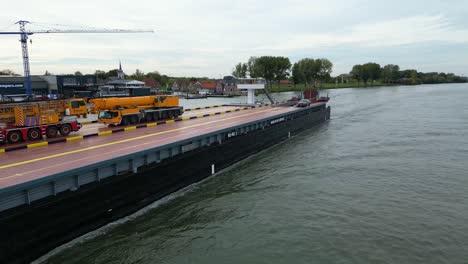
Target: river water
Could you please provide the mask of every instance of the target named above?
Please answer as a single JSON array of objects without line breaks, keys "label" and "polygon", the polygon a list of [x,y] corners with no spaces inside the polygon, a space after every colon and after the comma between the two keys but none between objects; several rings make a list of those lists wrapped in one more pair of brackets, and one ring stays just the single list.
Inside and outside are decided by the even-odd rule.
[{"label": "river water", "polygon": [[[292,263],[468,263],[468,84],[436,85],[330,90],[332,113],[331,120],[273,147],[198,185],[190,191],[171,200],[142,215],[92,239],[77,243],[48,259],[49,263]],[[239,98],[202,100],[195,102],[183,102],[188,106],[222,103],[231,100],[239,102]]]}]

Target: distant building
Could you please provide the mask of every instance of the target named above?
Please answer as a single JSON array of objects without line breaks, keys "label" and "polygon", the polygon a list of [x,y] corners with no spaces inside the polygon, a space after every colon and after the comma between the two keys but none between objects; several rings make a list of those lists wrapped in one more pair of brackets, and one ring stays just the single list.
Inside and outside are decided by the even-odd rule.
[{"label": "distant building", "polygon": [[[0,76],[0,101],[5,101],[16,100],[16,98],[25,98],[26,94],[25,83],[25,78],[16,76]],[[48,83],[44,80],[36,76],[31,76],[31,83],[32,91],[34,95],[43,96],[47,96],[50,92]]]},{"label": "distant building", "polygon": [[341,74],[336,77],[336,80],[341,83],[347,83],[352,82],[353,78],[353,75],[351,74]]},{"label": "distant building", "polygon": [[215,94],[216,92],[217,82],[215,81],[199,81],[200,87],[198,91],[199,94]]},{"label": "distant building", "polygon": [[223,79],[223,89],[222,94],[238,94],[240,93],[238,89],[237,88],[237,78],[236,78],[232,76],[224,76]]},{"label": "distant building", "polygon": [[174,81],[176,82],[173,82],[171,89],[173,92],[178,92],[179,90],[179,86],[178,82]]},{"label": "distant building", "polygon": [[115,87],[116,88],[127,89],[144,88],[145,86],[145,82],[140,81],[136,80],[114,80],[106,83],[106,85],[111,85]]},{"label": "distant building", "polygon": [[89,97],[97,91],[97,80],[96,75],[44,75],[39,77],[47,81],[49,85],[52,95],[56,89],[58,94],[62,95],[66,97],[73,97],[81,94],[81,96]]},{"label": "distant building", "polygon": [[134,80],[122,80],[118,79],[118,80],[109,81],[104,85],[99,87],[99,91],[96,95],[100,97],[111,96],[132,96],[147,95],[151,93],[150,88],[145,86],[145,82]]},{"label": "distant building", "polygon": [[158,89],[161,88],[161,84],[156,80],[152,78],[148,78],[147,77],[143,78],[143,81],[147,87]]},{"label": "distant building", "polygon": [[218,94],[222,94],[224,89],[224,85],[222,79],[218,79],[217,81],[216,79],[216,84],[215,93]]},{"label": "distant building", "polygon": [[147,95],[151,94],[151,88],[157,88],[151,86],[157,84],[148,80],[147,81],[151,83],[148,86],[145,81],[131,80],[125,80],[125,74],[122,69],[122,65],[119,60],[119,68],[117,71],[117,76],[109,78],[111,80],[103,85],[99,86],[99,90],[95,95],[99,97],[118,96],[134,96]]}]

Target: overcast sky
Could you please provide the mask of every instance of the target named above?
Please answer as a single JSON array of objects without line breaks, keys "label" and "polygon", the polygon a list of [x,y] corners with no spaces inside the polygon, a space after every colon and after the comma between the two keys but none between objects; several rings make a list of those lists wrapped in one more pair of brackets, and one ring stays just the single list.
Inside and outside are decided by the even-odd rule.
[{"label": "overcast sky", "polygon": [[[247,61],[250,56],[272,55],[289,57],[292,63],[302,58],[329,58],[334,64],[333,75],[350,72],[352,65],[375,61],[380,64],[398,64],[403,69],[410,68],[425,72],[434,71],[468,75],[468,4],[465,0],[427,1],[333,0],[320,1],[310,0],[257,0],[253,1],[177,0],[168,1],[152,0],[115,1],[101,0],[90,0],[73,1],[55,0],[39,1],[25,0],[19,1],[1,0],[0,31],[19,29],[13,23],[19,20],[27,20],[40,23],[127,29],[153,29],[156,33],[126,34],[38,34],[31,36],[32,43],[29,47],[32,74],[43,74],[46,70],[56,74],[76,72],[91,73],[98,69],[107,71],[116,68],[120,59],[125,73],[130,74],[137,69],[147,72],[156,70],[163,74],[174,76],[203,76],[216,78],[229,74],[236,63]],[[23,74],[20,44],[16,35],[0,35],[0,69],[9,69]],[[44,26],[34,25],[29,29],[43,29]]]}]

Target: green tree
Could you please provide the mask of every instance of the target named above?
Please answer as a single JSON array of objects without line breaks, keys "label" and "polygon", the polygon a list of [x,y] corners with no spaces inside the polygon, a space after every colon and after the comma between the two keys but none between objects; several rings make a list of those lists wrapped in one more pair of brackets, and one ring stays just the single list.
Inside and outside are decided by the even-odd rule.
[{"label": "green tree", "polygon": [[329,78],[332,68],[332,64],[329,60],[325,59],[304,58],[297,62],[298,66],[297,66],[297,73],[298,77],[295,77],[304,81],[306,87],[310,87],[310,85],[314,85],[315,81],[322,80],[325,78]]},{"label": "green tree", "polygon": [[256,78],[261,77],[261,74],[260,69],[256,62],[257,62],[257,57],[250,57],[247,63],[247,67],[249,74],[250,77],[252,78]]},{"label": "green tree", "polygon": [[243,63],[239,62],[234,68],[232,72],[232,75],[237,78],[245,78],[247,77],[248,65],[245,63]]},{"label": "green tree", "polygon": [[354,65],[350,74],[352,74],[355,79],[359,81],[363,81],[366,85],[369,80],[378,80],[380,77],[381,73],[381,69],[379,64],[375,63],[365,63],[367,64],[359,65]]},{"label": "green tree", "polygon": [[266,80],[267,84],[271,87],[272,82],[275,78],[276,65],[276,61],[275,57],[271,56],[263,56],[255,59],[255,63],[253,64],[253,68],[256,73],[254,78],[262,77]]},{"label": "green tree", "polygon": [[279,88],[280,82],[280,81],[286,79],[290,75],[291,65],[289,58],[285,57],[274,57],[273,63],[274,71],[274,78],[277,82]]},{"label": "green tree", "polygon": [[77,76],[82,76],[83,75],[80,71],[77,71],[73,74]]},{"label": "green tree", "polygon": [[142,70],[136,69],[135,73],[130,76],[130,78],[141,81],[145,76],[144,72],[140,71]]},{"label": "green tree", "polygon": [[386,83],[391,83],[396,82],[399,78],[399,67],[398,65],[388,64],[389,65],[385,65],[382,69],[382,73],[381,76],[382,80]]},{"label": "green tree", "polygon": [[113,77],[117,77],[119,75],[117,74],[119,70],[118,69],[114,69],[109,71],[106,73],[106,79]]},{"label": "green tree", "polygon": [[154,72],[150,72],[146,74],[145,73],[145,77],[154,79],[155,80],[160,84],[162,85],[163,84],[162,82],[162,78],[161,74],[157,71],[152,71]]},{"label": "green tree", "polygon": [[321,58],[323,59],[319,59],[315,60],[315,64],[316,63],[319,70],[318,71],[317,76],[318,80],[323,81],[328,81],[331,77],[330,75],[332,71],[333,65],[333,63],[327,59],[325,58]]},{"label": "green tree", "polygon": [[358,64],[359,65],[354,65],[350,73],[353,77],[355,79],[358,81],[358,87],[360,81],[364,81],[365,76],[364,75],[364,71],[363,66]]},{"label": "green tree", "polygon": [[168,77],[170,76],[165,75],[161,75],[161,87],[166,89],[166,90],[172,87],[173,82],[172,78]]},{"label": "green tree", "polygon": [[365,81],[369,80],[374,81],[379,79],[381,75],[381,68],[379,64],[370,62],[363,65],[364,71],[366,74],[367,79]]},{"label": "green tree", "polygon": [[299,63],[297,62],[293,64],[292,71],[292,81],[294,82],[294,86],[299,83],[303,83],[305,81],[303,77],[303,74],[300,72]]},{"label": "green tree", "polygon": [[96,70],[95,72],[96,78],[103,80],[107,79],[107,75],[105,71],[100,70]]},{"label": "green tree", "polygon": [[11,70],[7,69],[0,71],[0,75],[13,76],[19,76],[19,74],[17,74]]}]

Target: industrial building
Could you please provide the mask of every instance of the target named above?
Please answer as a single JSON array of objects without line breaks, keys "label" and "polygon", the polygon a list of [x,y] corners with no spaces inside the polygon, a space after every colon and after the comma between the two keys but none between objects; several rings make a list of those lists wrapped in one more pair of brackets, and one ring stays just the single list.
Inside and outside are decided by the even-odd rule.
[{"label": "industrial building", "polygon": [[[0,101],[5,101],[16,100],[20,98],[25,97],[26,93],[25,89],[25,78],[16,76],[0,76]],[[47,81],[37,76],[31,76],[31,83],[33,94],[42,96],[53,93],[49,89],[49,85]]]},{"label": "industrial building", "polygon": [[[97,80],[95,75],[44,75],[40,76],[31,76],[32,92],[37,97],[66,98],[77,96],[90,96],[97,91]],[[21,76],[0,76],[0,101],[9,101],[20,100],[26,97],[25,78]]]}]

